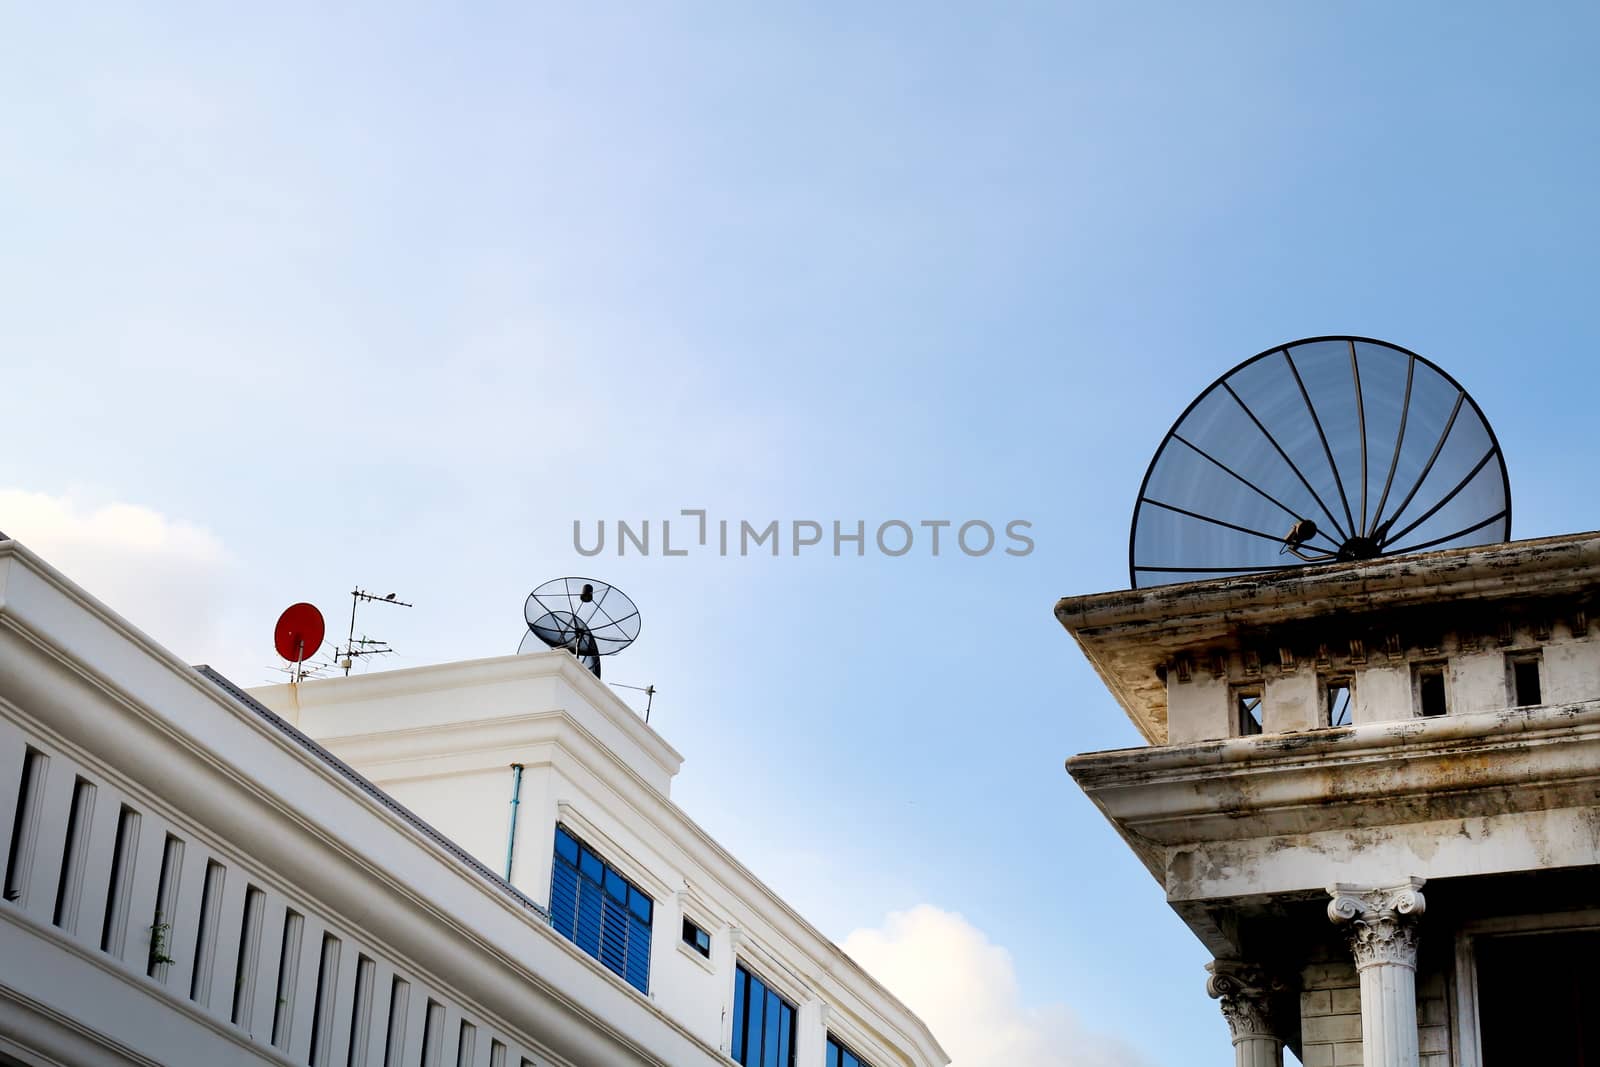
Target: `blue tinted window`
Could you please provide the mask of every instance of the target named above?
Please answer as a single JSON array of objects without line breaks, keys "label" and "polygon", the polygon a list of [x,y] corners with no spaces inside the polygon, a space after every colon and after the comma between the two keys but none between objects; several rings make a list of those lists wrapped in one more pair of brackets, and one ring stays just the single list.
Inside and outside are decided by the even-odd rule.
[{"label": "blue tinted window", "polygon": [[735,987],[732,1044],[735,1060],[741,1060],[744,1043],[744,1022],[747,985],[746,974],[741,967],[737,970]]},{"label": "blue tinted window", "polygon": [[827,1039],[827,1067],[868,1067],[870,1066],[830,1033]]},{"label": "blue tinted window", "polygon": [[578,841],[565,828],[557,826],[550,901],[552,927],[642,992],[648,992],[652,905],[650,898]]},{"label": "blue tinted window", "polygon": [[601,882],[603,878],[604,864],[591,850],[584,848],[581,852],[579,867],[584,876],[595,882]]},{"label": "blue tinted window", "polygon": [[793,1029],[795,1007],[768,987],[764,981],[739,964],[736,968],[732,1053],[733,1059],[745,1067],[794,1067]]},{"label": "blue tinted window", "polygon": [[779,1054],[780,1048],[781,1006],[777,994],[769,990],[767,994],[767,1006],[765,1020],[765,1033],[763,1041],[763,1067],[780,1067]]}]

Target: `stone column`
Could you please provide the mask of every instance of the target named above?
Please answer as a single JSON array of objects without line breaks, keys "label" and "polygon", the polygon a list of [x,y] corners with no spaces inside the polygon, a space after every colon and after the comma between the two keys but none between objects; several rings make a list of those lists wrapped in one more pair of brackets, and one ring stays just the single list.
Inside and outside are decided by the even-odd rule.
[{"label": "stone column", "polygon": [[1260,967],[1235,961],[1216,960],[1208,965],[1207,993],[1219,1000],[1222,1013],[1229,1027],[1235,1052],[1236,1067],[1283,1067],[1283,1043],[1273,1022],[1275,999],[1287,986],[1271,977]]},{"label": "stone column", "polygon": [[1383,888],[1339,883],[1329,888],[1328,916],[1337,924],[1350,923],[1349,942],[1360,977],[1361,1018],[1364,1067],[1418,1067],[1419,1061],[1415,974],[1418,943],[1416,918],[1424,912],[1423,879],[1413,878],[1402,884]]}]

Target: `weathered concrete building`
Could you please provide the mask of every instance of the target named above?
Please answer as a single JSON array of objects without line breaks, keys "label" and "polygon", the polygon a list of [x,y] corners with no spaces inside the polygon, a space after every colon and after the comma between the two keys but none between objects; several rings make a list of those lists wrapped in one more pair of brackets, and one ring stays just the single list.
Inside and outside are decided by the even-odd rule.
[{"label": "weathered concrete building", "polygon": [[1170,904],[1215,957],[1207,989],[1221,1004],[1241,1067],[1281,1064],[1286,1046],[1309,1067],[1365,1063],[1366,1067],[1562,1067],[1600,1063],[1600,870],[1600,646],[1594,600],[1600,585],[1600,534],[1582,534],[1067,598],[1055,610],[1151,747],[1075,756],[1067,769],[1165,888]]}]

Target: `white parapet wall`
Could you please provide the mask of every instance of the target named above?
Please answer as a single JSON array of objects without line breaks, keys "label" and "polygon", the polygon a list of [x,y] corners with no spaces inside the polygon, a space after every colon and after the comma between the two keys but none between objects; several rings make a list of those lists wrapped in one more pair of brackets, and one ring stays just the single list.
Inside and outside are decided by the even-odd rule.
[{"label": "white parapet wall", "polygon": [[[512,885],[542,906],[550,904],[555,830],[562,825],[654,901],[647,998],[702,1041],[726,1051],[732,1037],[735,967],[742,964],[796,1006],[796,1063],[821,1063],[830,1030],[878,1067],[943,1063],[943,1054],[923,1024],[715,841],[670,799],[670,785],[684,759],[611,690],[564,651],[541,652],[254,689],[250,695],[284,716],[493,868],[503,872],[510,853]],[[710,934],[711,953],[704,957],[682,942],[684,917]],[[515,841],[511,840],[511,802],[521,766]]]}]

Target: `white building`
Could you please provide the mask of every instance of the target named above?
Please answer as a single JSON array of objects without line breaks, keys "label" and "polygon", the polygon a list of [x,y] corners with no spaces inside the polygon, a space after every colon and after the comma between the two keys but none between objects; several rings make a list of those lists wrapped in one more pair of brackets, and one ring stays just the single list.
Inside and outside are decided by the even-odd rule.
[{"label": "white building", "polygon": [[[924,1024],[764,886],[669,800],[681,756],[566,652],[507,657],[243,692],[216,674],[184,664],[17,543],[0,538],[0,834],[8,834],[0,909],[0,1064],[264,1064],[471,1067],[760,1064],[764,1067],[942,1067],[948,1060]],[[502,879],[508,844],[514,848],[509,882]]]},{"label": "white building", "polygon": [[1599,534],[1589,533],[1062,599],[1055,610],[1151,747],[1076,756],[1067,763],[1073,776],[1165,889],[1170,904],[1215,957],[1207,990],[1221,1001],[1240,1067],[1277,1067],[1286,1045],[1309,1067],[1580,1067],[1600,1060],[1600,743]]}]

